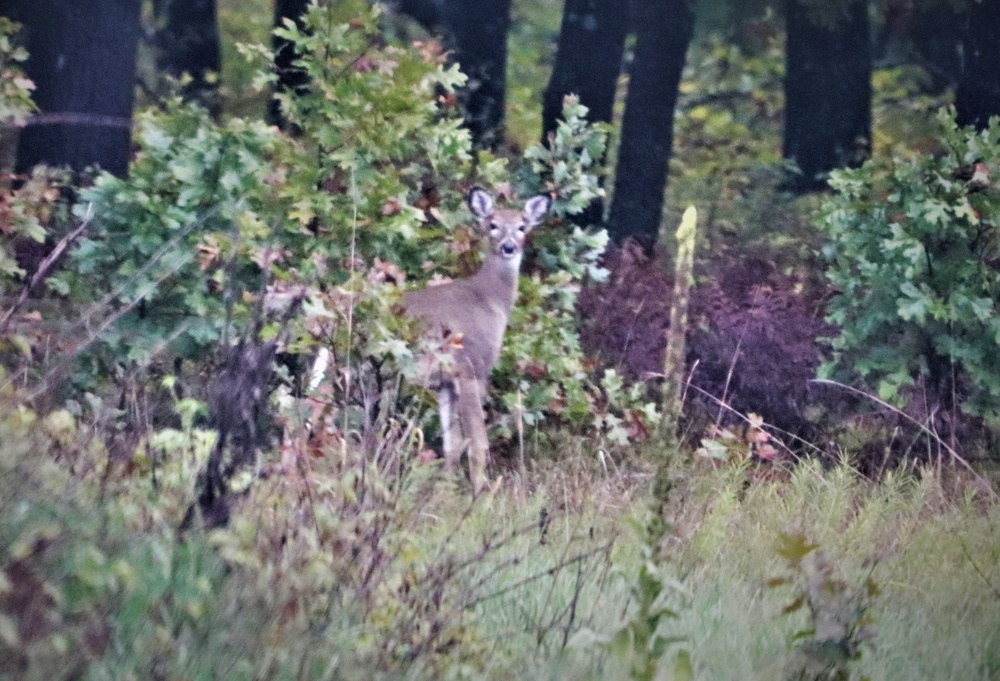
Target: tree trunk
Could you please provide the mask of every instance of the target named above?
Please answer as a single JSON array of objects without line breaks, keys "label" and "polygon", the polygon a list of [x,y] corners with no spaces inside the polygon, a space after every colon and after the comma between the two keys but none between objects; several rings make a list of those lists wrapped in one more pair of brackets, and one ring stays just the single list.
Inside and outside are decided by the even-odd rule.
[{"label": "tree trunk", "polygon": [[579,94],[581,103],[589,108],[591,121],[611,122],[628,22],[628,14],[621,0],[565,0],[564,10],[553,71],[543,98],[543,144],[549,132],[554,130],[562,112],[563,98],[568,94]]},{"label": "tree trunk", "polygon": [[441,22],[442,6],[443,0],[398,0],[392,4],[393,9],[409,16],[419,24],[427,31],[432,32],[436,30]]},{"label": "tree trunk", "polygon": [[872,64],[867,1],[849,0],[843,16],[819,18],[816,10],[802,4],[800,0],[786,0],[787,47],[786,51],[784,157],[796,162],[801,174],[791,181],[791,187],[800,191],[811,191],[825,187],[825,176],[831,169],[859,165],[871,152],[871,80]]},{"label": "tree trunk", "polygon": [[177,79],[186,73],[192,79],[181,89],[185,99],[203,104],[216,118],[221,112],[218,84],[218,76],[221,70],[221,50],[217,19],[216,0],[154,0],[153,8],[158,28],[156,38],[158,64],[161,70]]},{"label": "tree trunk", "polygon": [[679,82],[694,24],[693,3],[688,0],[637,0],[635,4],[638,30],[635,57],[633,62],[623,118],[614,190],[608,222],[610,234],[619,244],[630,237],[650,252],[657,239],[663,210],[664,191],[673,139],[673,120]]},{"label": "tree trunk", "polygon": [[23,25],[29,57],[25,73],[37,84],[34,99],[40,111],[21,132],[17,155],[16,170],[23,173],[38,163],[69,166],[78,172],[94,164],[119,176],[126,175],[130,156],[132,112],[136,49],[139,32],[140,0],[93,0],[87,3],[52,0],[7,0],[4,12]]},{"label": "tree trunk", "polygon": [[[274,36],[272,40],[275,67],[278,78],[276,89],[280,92],[300,92],[308,85],[308,78],[303,70],[295,67],[293,63],[297,58],[293,45],[288,40]],[[275,0],[275,6],[273,26],[277,27],[283,25],[285,18],[291,19],[300,25],[310,0]],[[268,123],[285,129],[289,127],[278,101],[272,97],[268,107],[267,118]]]},{"label": "tree trunk", "polygon": [[459,96],[465,111],[465,120],[475,145],[481,148],[495,148],[503,138],[506,97],[507,36],[510,20],[511,0],[450,0],[442,5],[442,19],[447,35],[447,42],[454,51],[454,56],[469,79]]},{"label": "tree trunk", "polygon": [[972,125],[979,129],[985,129],[990,116],[1000,116],[1000,0],[973,0],[969,13],[969,24],[964,43],[961,79],[956,94],[957,121],[961,125]]},{"label": "tree trunk", "polygon": [[932,86],[937,91],[954,87],[961,75],[961,60],[964,19],[959,9],[949,4],[929,4],[926,1],[917,5],[913,24],[912,37],[918,60],[918,64],[924,68],[932,78]]},{"label": "tree trunk", "polygon": [[[622,0],[565,0],[562,21],[553,71],[543,98],[542,122],[542,143],[546,145],[549,134],[555,130],[562,113],[563,98],[568,94],[579,94],[581,103],[589,108],[589,121],[611,123],[617,86],[628,23],[628,13]],[[580,225],[597,224],[603,221],[603,201],[596,199],[584,212],[573,219]]]}]

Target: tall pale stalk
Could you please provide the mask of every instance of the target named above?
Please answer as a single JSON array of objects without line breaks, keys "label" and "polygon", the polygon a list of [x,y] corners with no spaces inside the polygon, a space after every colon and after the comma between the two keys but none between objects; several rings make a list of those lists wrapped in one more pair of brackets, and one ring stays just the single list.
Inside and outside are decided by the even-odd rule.
[{"label": "tall pale stalk", "polygon": [[654,512],[649,529],[651,541],[656,544],[668,526],[664,513],[671,486],[669,466],[671,453],[678,449],[676,437],[677,424],[681,413],[685,375],[685,341],[688,324],[689,295],[693,280],[693,258],[696,236],[697,212],[693,205],[686,209],[676,233],[678,247],[675,264],[675,277],[670,316],[670,324],[667,331],[662,401],[663,405],[660,431],[663,454],[657,462],[657,470],[654,486]]},{"label": "tall pale stalk", "polygon": [[663,430],[673,433],[681,412],[683,389],[685,377],[685,341],[688,324],[689,294],[693,279],[693,258],[696,236],[697,211],[693,205],[686,209],[676,233],[678,247],[675,264],[675,277],[670,315],[670,322],[666,337],[666,349],[664,363],[663,404]]}]

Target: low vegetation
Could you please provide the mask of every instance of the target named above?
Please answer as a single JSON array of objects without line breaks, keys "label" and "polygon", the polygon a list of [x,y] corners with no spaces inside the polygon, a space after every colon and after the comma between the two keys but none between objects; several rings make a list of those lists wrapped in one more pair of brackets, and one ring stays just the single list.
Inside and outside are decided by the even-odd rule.
[{"label": "low vegetation", "polygon": [[[307,95],[282,99],[295,136],[233,114],[217,122],[196,106],[173,100],[141,116],[130,177],[73,178],[46,169],[1,188],[0,241],[0,679],[78,679],[1000,679],[1000,505],[990,468],[996,461],[996,255],[997,134],[959,131],[942,112],[941,154],[910,153],[838,175],[822,208],[782,195],[771,133],[764,133],[778,117],[773,43],[748,56],[708,40],[691,62],[728,74],[733,61],[748,66],[743,91],[709,107],[720,81],[687,76],[671,190],[672,205],[698,204],[698,231],[686,230],[682,287],[693,277],[687,334],[673,330],[674,354],[683,353],[683,416],[660,398],[674,277],[663,260],[608,246],[605,232],[569,221],[603,193],[596,173],[610,131],[586,124],[586,110],[571,97],[551,146],[528,145],[516,160],[473,151],[450,96],[464,78],[431,42],[392,45],[363,2],[313,8],[303,28],[281,29],[297,46],[313,85]],[[490,400],[491,485],[475,499],[463,474],[442,471],[432,399],[414,379],[420,340],[399,312],[404,287],[474,270],[480,241],[462,204],[463,192],[480,183],[507,199],[543,191],[554,197],[553,218],[532,242]],[[30,109],[7,24],[0,24],[0,113],[19,116]],[[263,94],[272,81],[266,47],[240,46]],[[826,359],[848,386],[809,383]],[[332,353],[325,373],[313,370],[318,347]],[[671,210],[664,229],[675,230],[680,210]]]}]

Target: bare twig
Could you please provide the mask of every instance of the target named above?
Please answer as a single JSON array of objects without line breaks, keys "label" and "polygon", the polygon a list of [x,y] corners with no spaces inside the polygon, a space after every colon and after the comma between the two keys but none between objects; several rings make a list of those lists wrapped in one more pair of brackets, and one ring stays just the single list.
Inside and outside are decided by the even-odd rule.
[{"label": "bare twig", "polygon": [[545,570],[530,575],[491,593],[475,598],[464,604],[466,609],[470,609],[482,603],[499,597],[545,577],[555,575],[563,569],[570,566],[586,560],[593,556],[610,551],[614,542],[610,541],[598,547],[575,555]]},{"label": "bare twig", "polygon": [[45,278],[64,253],[89,226],[93,217],[93,204],[88,204],[86,215],[78,226],[60,240],[53,249],[39,265],[31,279],[23,289],[17,300],[0,321],[0,336],[5,332],[10,321],[19,308],[24,304],[28,297]]},{"label": "bare twig", "polygon": [[[729,411],[748,424],[752,424],[749,418],[723,401],[698,386],[690,385],[696,390],[725,409]],[[820,448],[804,439],[778,427],[763,422],[762,427],[797,441],[805,446],[814,450],[818,453],[823,453]],[[782,446],[788,453],[794,456],[794,452],[783,442],[779,438],[775,441]]]},{"label": "bare twig", "polygon": [[984,573],[971,555],[964,541],[961,541],[960,544],[964,554],[967,559],[972,566],[974,570],[986,584],[995,597],[1000,598],[1000,590]]},{"label": "bare twig", "polygon": [[957,462],[978,480],[984,483],[994,499],[1000,499],[1000,495],[995,492],[987,480],[977,473],[968,461],[962,457],[939,436],[925,425],[904,412],[885,401],[877,397],[851,386],[835,381],[827,379],[812,379],[812,382],[839,387],[852,393],[866,398],[902,417],[917,427],[924,433],[931,438],[947,451],[953,460]]},{"label": "bare twig", "polygon": [[34,114],[7,123],[15,127],[22,127],[52,125],[71,125],[118,128],[131,128],[134,124],[132,118],[80,112],[51,112]]}]

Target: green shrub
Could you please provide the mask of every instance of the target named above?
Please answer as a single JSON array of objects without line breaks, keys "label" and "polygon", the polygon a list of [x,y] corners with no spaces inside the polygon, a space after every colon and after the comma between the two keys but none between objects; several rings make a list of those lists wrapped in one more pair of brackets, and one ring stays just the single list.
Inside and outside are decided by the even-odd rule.
[{"label": "green shrub", "polygon": [[21,65],[29,58],[26,50],[14,41],[20,25],[0,15],[0,124],[6,124],[12,119],[17,119],[35,110],[35,106],[30,95],[35,86],[24,74]]},{"label": "green shrub", "polygon": [[[552,211],[557,226],[538,231],[532,241],[536,267],[522,278],[519,300],[513,311],[495,378],[508,414],[519,415],[525,425],[534,426],[547,417],[558,416],[564,423],[589,425],[596,391],[590,380],[576,327],[576,300],[581,287],[587,280],[599,280],[607,275],[598,263],[609,240],[604,229],[582,229],[563,219],[582,212],[594,198],[604,195],[595,175],[606,146],[607,132],[605,126],[590,126],[586,120],[587,109],[572,95],[564,101],[563,115],[549,147],[537,144],[526,149],[524,156],[530,165],[525,170],[525,193],[546,191],[555,195]],[[502,425],[507,434],[512,432],[515,423],[508,417]]]},{"label": "green shrub", "polygon": [[0,677],[25,679],[106,678],[149,678],[157,667],[183,668],[183,658],[210,659],[222,651],[210,633],[219,627],[216,596],[226,579],[223,563],[203,537],[180,538],[175,530],[174,488],[187,488],[193,479],[173,481],[140,475],[138,479],[123,475],[127,469],[110,462],[103,442],[64,409],[41,416],[21,405],[0,371],[0,517]]},{"label": "green shrub", "polygon": [[919,380],[937,404],[947,407],[956,394],[967,412],[996,416],[1000,407],[1000,278],[997,222],[1000,212],[1000,120],[994,119],[987,130],[958,129],[951,111],[942,111],[939,116],[942,146],[941,154],[917,153],[907,158],[870,161],[859,169],[836,171],[830,181],[835,193],[820,209],[814,221],[830,240],[823,252],[829,262],[828,276],[836,291],[828,306],[828,320],[841,330],[832,340],[833,358],[821,371],[828,376],[836,370],[878,383],[879,397],[899,403],[905,400],[905,389]]},{"label": "green shrub", "polygon": [[[2,192],[0,199],[0,291],[5,291],[7,286],[20,280],[24,275],[14,256],[13,245],[18,239],[29,239],[40,243],[45,238],[44,213],[40,214],[50,198],[47,194],[48,184],[43,181],[46,176],[44,169],[39,169],[20,190],[14,191],[9,189],[7,178],[3,178],[0,188]],[[21,26],[0,15],[0,136],[8,133],[5,127],[36,109],[30,95],[35,86],[24,74],[21,66],[28,58],[27,52],[16,44],[15,37]]]},{"label": "green shrub", "polygon": [[[303,65],[311,77],[309,92],[283,104],[302,134],[293,138],[261,123],[234,118],[219,124],[197,107],[171,102],[165,113],[149,112],[140,117],[139,152],[126,180],[103,174],[81,197],[81,206],[92,202],[97,219],[94,229],[72,254],[72,269],[51,285],[78,302],[89,302],[111,293],[120,307],[120,321],[99,340],[107,358],[144,364],[165,347],[180,356],[199,357],[222,337],[222,329],[232,321],[239,329],[268,283],[279,292],[305,286],[311,291],[347,281],[353,272],[366,270],[376,257],[397,263],[412,273],[437,249],[427,246],[442,228],[426,228],[427,214],[412,205],[424,185],[447,186],[470,171],[467,137],[453,116],[441,116],[434,88],[449,88],[462,79],[459,73],[442,69],[438,54],[378,46],[374,17],[327,27],[327,8],[313,5],[306,19],[306,33],[283,29],[301,50]],[[452,227],[451,215],[440,209],[441,221]],[[251,55],[270,56],[262,46]],[[456,208],[461,197],[449,196]],[[261,87],[271,82],[266,71]]]},{"label": "green shrub", "polygon": [[219,339],[227,310],[226,291],[235,298],[229,303],[239,321],[247,315],[241,292],[261,289],[261,272],[254,262],[273,244],[268,196],[279,139],[266,125],[235,120],[216,126],[204,110],[174,101],[166,114],[145,113],[139,119],[139,151],[126,180],[102,172],[90,188],[83,189],[77,211],[82,214],[91,203],[97,219],[71,254],[68,270],[49,281],[49,286],[78,303],[92,303],[110,295],[110,305],[122,315],[101,337],[99,344],[113,360],[146,364],[166,342],[177,355],[193,357]]}]

